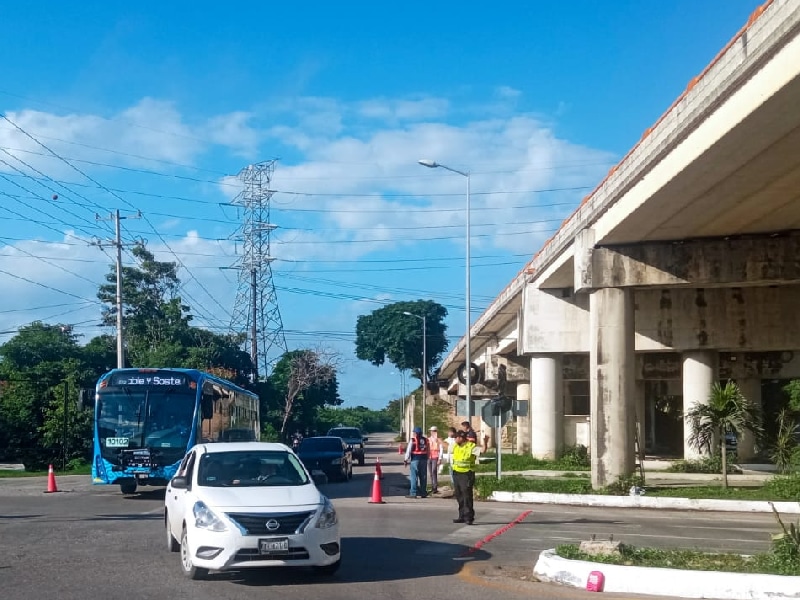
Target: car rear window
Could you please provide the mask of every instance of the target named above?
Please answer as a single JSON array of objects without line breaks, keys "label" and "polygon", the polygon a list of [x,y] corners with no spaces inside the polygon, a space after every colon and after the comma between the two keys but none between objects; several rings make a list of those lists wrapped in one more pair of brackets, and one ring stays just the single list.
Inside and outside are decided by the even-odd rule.
[{"label": "car rear window", "polygon": [[328,436],[334,436],[346,438],[354,438],[361,437],[361,432],[357,429],[354,428],[350,429],[333,429],[328,432]]},{"label": "car rear window", "polygon": [[300,451],[319,450],[335,451],[342,449],[342,444],[340,440],[332,438],[307,438],[302,441],[299,448]]}]

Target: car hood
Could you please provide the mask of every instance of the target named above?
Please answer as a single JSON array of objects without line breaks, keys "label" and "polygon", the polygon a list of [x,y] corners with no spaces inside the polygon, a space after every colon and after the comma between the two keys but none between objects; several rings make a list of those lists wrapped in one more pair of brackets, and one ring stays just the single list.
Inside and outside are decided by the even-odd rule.
[{"label": "car hood", "polygon": [[227,511],[263,509],[284,509],[288,511],[305,510],[315,507],[322,503],[322,495],[313,484],[300,486],[260,487],[221,487],[217,488],[209,487],[203,488],[198,497],[210,506]]}]

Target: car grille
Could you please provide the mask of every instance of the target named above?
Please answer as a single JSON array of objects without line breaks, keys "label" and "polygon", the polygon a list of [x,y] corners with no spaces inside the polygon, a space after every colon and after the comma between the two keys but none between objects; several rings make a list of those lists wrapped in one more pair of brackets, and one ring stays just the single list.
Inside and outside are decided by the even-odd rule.
[{"label": "car grille", "polygon": [[272,560],[306,560],[310,557],[308,551],[301,546],[296,548],[290,548],[287,553],[279,554],[274,554],[264,555],[259,553],[258,549],[243,549],[237,552],[234,557],[234,561],[238,562]]},{"label": "car grille", "polygon": [[[227,516],[237,524],[243,530],[245,535],[288,535],[297,533],[301,526],[307,522],[310,517],[314,515],[314,511],[306,511],[297,513],[227,513]],[[277,529],[267,529],[267,522],[271,520],[275,520],[279,524]]]}]

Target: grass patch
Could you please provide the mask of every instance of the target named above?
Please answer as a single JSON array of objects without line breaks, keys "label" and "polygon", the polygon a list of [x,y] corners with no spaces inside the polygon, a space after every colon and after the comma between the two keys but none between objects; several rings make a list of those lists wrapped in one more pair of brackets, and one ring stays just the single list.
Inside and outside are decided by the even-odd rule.
[{"label": "grass patch", "polygon": [[552,477],[532,479],[517,475],[502,477],[499,481],[495,476],[487,476],[476,477],[475,487],[480,497],[486,498],[494,491],[523,492],[558,493],[571,494],[591,494],[591,482],[586,478],[560,478]]},{"label": "grass patch", "polygon": [[[16,470],[0,469],[0,478],[21,478],[43,476],[48,476],[48,470],[38,470],[34,471]],[[84,464],[65,471],[58,469],[54,469],[55,474],[56,476],[65,475],[91,475],[91,465]]]},{"label": "grass patch", "polygon": [[[800,476],[776,476],[762,486],[754,487],[732,487],[724,488],[720,485],[686,486],[671,486],[645,487],[646,496],[698,499],[713,499],[767,501],[796,501],[800,494]],[[628,485],[617,485],[595,491],[586,473],[568,473],[563,476],[553,477],[526,477],[519,475],[503,476],[499,481],[495,476],[485,475],[477,477],[475,486],[480,496],[484,498],[490,496],[493,491],[607,495],[628,495]]]},{"label": "grass patch", "polygon": [[[581,446],[566,449],[561,458],[557,460],[544,460],[535,458],[529,455],[503,454],[501,458],[501,468],[505,472],[536,470],[557,471],[590,471],[590,465],[587,451]],[[481,455],[481,460],[487,460],[476,465],[476,472],[496,472],[496,452],[492,450]]]},{"label": "grass patch", "polygon": [[787,544],[779,542],[773,544],[773,548],[768,552],[750,556],[722,553],[710,553],[697,550],[675,550],[651,548],[638,548],[633,546],[621,545],[619,554],[599,555],[591,555],[581,552],[578,545],[572,544],[559,545],[556,549],[556,555],[566,559],[588,561],[598,563],[631,566],[669,568],[687,570],[772,574],[777,575],[800,575],[800,564],[793,549]]}]

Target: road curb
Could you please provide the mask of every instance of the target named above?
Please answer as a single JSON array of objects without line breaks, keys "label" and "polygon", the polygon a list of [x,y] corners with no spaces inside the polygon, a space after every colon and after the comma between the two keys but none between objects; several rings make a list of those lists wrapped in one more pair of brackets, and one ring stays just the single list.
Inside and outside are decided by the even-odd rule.
[{"label": "road curb", "polygon": [[557,556],[553,548],[541,552],[532,572],[539,580],[585,589],[589,574],[593,571],[600,571],[604,577],[603,592],[646,594],[687,598],[716,598],[724,600],[747,600],[755,598],[788,599],[797,598],[800,587],[800,576],[788,576],[708,571],[694,571],[660,568],[634,567],[565,559]]},{"label": "road curb", "polygon": [[[499,502],[509,502],[543,504],[554,504],[583,506],[687,510],[706,511],[764,513],[773,512],[768,501],[751,501],[652,497],[642,496],[616,496],[517,492],[495,491],[487,499]],[[773,502],[775,509],[782,514],[800,514],[800,502]]]}]

